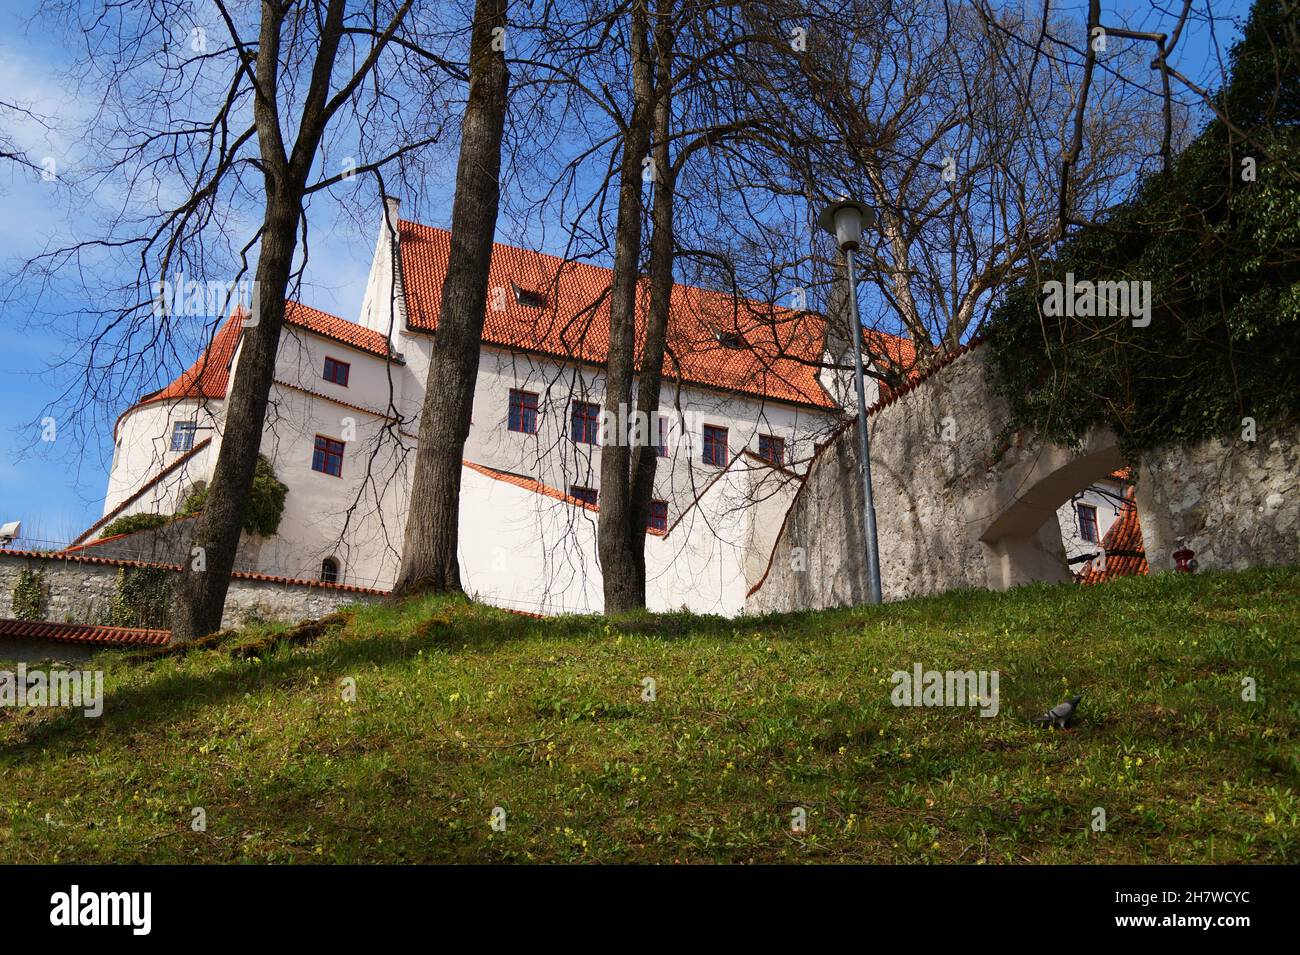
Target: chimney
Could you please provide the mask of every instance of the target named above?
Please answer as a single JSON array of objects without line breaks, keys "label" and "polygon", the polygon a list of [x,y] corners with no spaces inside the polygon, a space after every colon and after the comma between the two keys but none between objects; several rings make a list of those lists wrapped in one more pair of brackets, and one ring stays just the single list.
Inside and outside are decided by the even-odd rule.
[{"label": "chimney", "polygon": [[383,209],[380,219],[374,255],[358,323],[388,337],[391,349],[399,351],[399,336],[406,326],[407,315],[401,271],[400,226],[400,201],[397,197],[385,196],[382,201]]}]

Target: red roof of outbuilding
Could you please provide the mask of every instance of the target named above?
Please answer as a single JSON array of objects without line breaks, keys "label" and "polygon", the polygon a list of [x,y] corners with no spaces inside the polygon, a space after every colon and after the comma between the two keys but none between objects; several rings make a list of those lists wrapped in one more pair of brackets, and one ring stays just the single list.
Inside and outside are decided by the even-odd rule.
[{"label": "red roof of outbuilding", "polygon": [[170,640],[170,631],[138,628],[87,625],[7,619],[0,619],[0,637],[14,637],[103,646],[165,646]]}]

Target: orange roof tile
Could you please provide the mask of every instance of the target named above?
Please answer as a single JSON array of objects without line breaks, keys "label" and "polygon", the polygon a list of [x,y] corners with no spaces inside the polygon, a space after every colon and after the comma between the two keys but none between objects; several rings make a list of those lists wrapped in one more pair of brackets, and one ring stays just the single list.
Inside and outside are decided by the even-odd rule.
[{"label": "orange roof tile", "polygon": [[[164,389],[142,396],[128,411],[153,402],[190,398],[205,399],[224,398],[228,387],[230,369],[242,331],[242,313],[236,312],[218,329],[209,345],[194,363]],[[285,320],[287,326],[305,330],[381,357],[388,357],[390,353],[386,337],[373,330],[297,302],[286,301]],[[394,360],[400,362],[400,356],[393,355]]]},{"label": "orange roof tile", "polygon": [[1091,565],[1075,577],[1080,584],[1092,584],[1101,583],[1118,577],[1145,575],[1150,571],[1146,558],[1139,517],[1134,498],[1134,490],[1130,487],[1126,493],[1119,516],[1104,535],[1101,545],[1106,555],[1104,570]]},{"label": "orange roof tile", "polygon": [[[817,375],[824,345],[824,321],[816,313],[798,312],[685,285],[673,289],[664,375],[700,385],[794,403],[834,408]],[[491,294],[482,337],[483,343],[601,365],[607,360],[609,295],[613,270],[497,243],[494,247],[489,280]],[[450,232],[403,220],[400,224],[400,244],[409,326],[418,331],[436,331],[450,244]],[[643,283],[637,305],[638,342],[648,314],[648,286]],[[545,303],[539,308],[518,302],[515,287],[542,295]],[[742,339],[742,348],[728,348],[721,340],[734,335]]]},{"label": "orange roof tile", "polygon": [[109,626],[98,626],[62,623],[0,619],[0,637],[15,637],[104,646],[165,646],[170,641],[170,631]]},{"label": "orange roof tile", "polygon": [[[286,301],[285,321],[287,325],[300,328],[381,357],[390,357],[390,350],[387,337],[380,332],[294,301]],[[399,355],[391,354],[392,359],[400,364],[402,360]]]}]

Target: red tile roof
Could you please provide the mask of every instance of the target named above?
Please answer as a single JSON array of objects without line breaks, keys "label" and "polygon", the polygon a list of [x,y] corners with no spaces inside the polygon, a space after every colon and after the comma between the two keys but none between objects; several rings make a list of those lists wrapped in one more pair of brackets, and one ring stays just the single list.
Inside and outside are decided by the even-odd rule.
[{"label": "red tile roof", "polygon": [[[941,371],[984,343],[984,339],[977,337],[952,352],[945,354],[922,372],[910,372],[907,383],[896,390],[882,388],[880,398],[866,410],[868,417],[875,415],[918,388]],[[746,597],[752,596],[764,585],[770,574],[780,544],[792,515],[808,485],[808,478],[812,473],[819,457],[847,430],[853,425],[854,419],[850,418],[843,421],[824,441],[817,444],[815,451],[800,479],[801,483],[782,520],[782,524],[775,538],[762,576],[747,592]]]},{"label": "red tile roof", "polygon": [[882,386],[878,400],[866,410],[869,417],[881,411],[915,389],[961,357],[984,344],[984,339],[977,337],[956,349],[941,356],[923,370],[909,369],[907,382],[895,390]]},{"label": "red tile roof", "polygon": [[102,646],[165,646],[170,641],[170,631],[136,628],[0,619],[0,637],[13,637]]},{"label": "red tile roof", "polygon": [[[915,379],[921,375],[915,345],[912,340],[869,329],[863,329],[863,350],[865,355],[885,364],[885,370],[893,373],[905,380]],[[890,387],[882,383],[881,388],[882,395],[891,391]]]},{"label": "red tile roof", "polygon": [[[669,378],[770,399],[833,409],[834,405],[817,378],[824,345],[824,322],[820,316],[736,298],[727,294],[678,284],[673,289],[664,373]],[[488,285],[492,289],[482,337],[485,344],[601,365],[607,360],[609,292],[613,270],[497,243],[494,248]],[[403,220],[400,224],[400,245],[409,327],[423,331],[436,330],[450,244],[450,232]],[[648,286],[643,283],[637,303],[638,342],[648,314]],[[544,305],[538,309],[518,302],[514,287],[543,295]],[[743,340],[743,348],[728,348],[719,340],[733,334]]]},{"label": "red tile roof", "polygon": [[[230,368],[242,333],[242,312],[236,312],[217,330],[210,344],[193,364],[164,389],[142,396],[128,411],[153,402],[182,399],[224,399],[228,388]],[[373,330],[297,302],[285,301],[285,326],[305,330],[380,357],[387,357],[390,353],[386,337]],[[393,359],[400,363],[401,357],[393,354]]]},{"label": "red tile roof", "polygon": [[1105,569],[1096,568],[1090,564],[1087,569],[1075,577],[1080,584],[1092,584],[1101,583],[1118,577],[1145,575],[1150,572],[1145,554],[1140,522],[1134,498],[1134,490],[1131,486],[1126,492],[1119,516],[1104,536],[1101,546],[1105,553]]},{"label": "red tile roof", "polygon": [[[383,358],[391,356],[387,337],[380,332],[294,301],[286,301],[285,323],[292,328],[300,328]],[[392,354],[393,361],[403,363],[400,355]]]}]

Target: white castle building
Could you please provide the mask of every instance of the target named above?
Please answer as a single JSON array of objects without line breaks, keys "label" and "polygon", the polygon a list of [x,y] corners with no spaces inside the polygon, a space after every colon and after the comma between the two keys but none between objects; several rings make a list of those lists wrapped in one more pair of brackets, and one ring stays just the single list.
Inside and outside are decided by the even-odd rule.
[{"label": "white castle building", "polygon": [[[422,404],[449,248],[449,232],[400,219],[396,200],[387,200],[360,315],[355,323],[294,302],[288,303],[261,449],[288,490],[278,532],[267,540],[245,533],[235,568],[275,576],[388,589],[398,570]],[[812,455],[844,423],[845,378],[826,371],[827,341],[823,318],[679,284],[673,293],[660,419],[649,426],[660,455],[647,546],[647,598],[650,608],[736,615],[765,569],[788,506]],[[471,429],[464,453],[460,515],[460,570],[466,591],[495,604],[544,613],[601,610],[602,586],[596,541],[610,270],[498,244],[494,250]],[[170,514],[211,478],[224,431],[226,393],[241,355],[242,317],[221,324],[200,358],[168,387],[142,397],[118,418],[103,516],[74,543],[92,541],[110,521],[134,513]],[[1069,503],[1059,516],[1068,540],[1077,536],[1079,511]],[[1087,534],[1100,540],[1114,514],[1099,506]],[[637,321],[644,321],[649,289],[642,289]],[[910,344],[893,338],[886,347],[910,351]],[[871,380],[868,401],[879,391]]]}]

